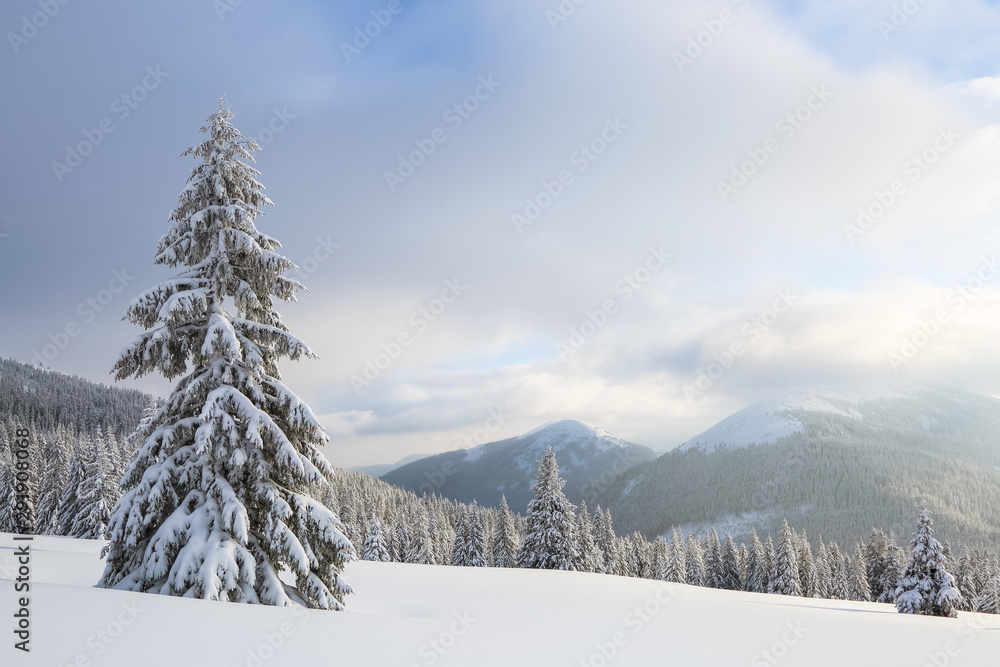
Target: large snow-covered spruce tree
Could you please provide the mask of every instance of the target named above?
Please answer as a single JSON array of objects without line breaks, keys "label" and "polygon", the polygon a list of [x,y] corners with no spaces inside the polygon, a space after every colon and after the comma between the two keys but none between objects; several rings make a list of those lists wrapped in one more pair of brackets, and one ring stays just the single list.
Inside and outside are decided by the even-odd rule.
[{"label": "large snow-covered spruce tree", "polygon": [[[271,202],[265,195],[250,153],[260,146],[242,136],[230,121],[233,114],[220,99],[219,110],[208,118],[205,141],[183,153],[199,160],[181,194],[155,258],[155,263],[183,269],[177,276],[133,299],[124,317],[148,330],[124,350],[114,368],[118,380],[158,371],[168,379],[182,378],[157,413],[140,427],[140,445],[122,481],[124,492],[111,517],[107,565],[99,586],[188,597],[280,605],[300,602],[314,608],[340,609],[350,587],[339,577],[345,562],[357,556],[337,517],[310,494],[310,485],[323,485],[333,470],[317,449],[328,437],[308,406],[281,382],[276,361],[316,356],[303,342],[289,333],[274,305],[274,300],[294,301],[301,284],[282,275],[296,266],[277,252],[280,243],[257,230],[254,221]],[[286,567],[295,578],[295,587],[286,586],[277,576]]]},{"label": "large snow-covered spruce tree", "polygon": [[526,535],[518,550],[518,565],[523,568],[563,570],[578,570],[579,550],[574,507],[561,491],[565,483],[559,476],[555,454],[550,447],[541,458],[537,478],[534,485],[535,497],[528,505],[526,521]]},{"label": "large snow-covered spruce tree", "polygon": [[957,610],[962,603],[962,595],[956,586],[954,577],[946,570],[946,558],[941,545],[933,536],[932,521],[926,507],[920,506],[918,513],[915,531],[910,543],[910,555],[899,581],[895,595],[897,610],[902,613],[952,617],[957,617]]}]

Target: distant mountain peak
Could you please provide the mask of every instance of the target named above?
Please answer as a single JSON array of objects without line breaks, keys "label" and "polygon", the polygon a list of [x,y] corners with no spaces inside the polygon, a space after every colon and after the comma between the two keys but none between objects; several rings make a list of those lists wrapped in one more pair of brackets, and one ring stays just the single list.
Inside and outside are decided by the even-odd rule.
[{"label": "distant mountain peak", "polygon": [[538,461],[549,446],[556,454],[561,474],[566,484],[564,491],[571,499],[578,499],[585,493],[593,494],[595,485],[606,474],[618,474],[628,467],[653,460],[658,455],[650,449],[624,440],[600,428],[575,420],[568,419],[548,422],[522,435],[463,449],[447,452],[403,466],[384,475],[383,480],[419,492],[435,493],[467,502],[475,499],[482,504],[496,505],[504,494],[512,508],[525,508],[532,496],[531,486],[537,473]]},{"label": "distant mountain peak", "polygon": [[[680,449],[702,449],[709,452],[719,447],[744,447],[754,444],[767,444],[804,430],[802,413],[826,413],[860,421],[864,420],[864,405],[884,401],[908,401],[924,396],[946,397],[950,400],[992,400],[987,398],[935,385],[901,380],[884,380],[867,382],[826,386],[812,385],[797,386],[783,391],[770,398],[755,403],[733,414],[681,445]],[[928,418],[920,419],[925,429]]]}]

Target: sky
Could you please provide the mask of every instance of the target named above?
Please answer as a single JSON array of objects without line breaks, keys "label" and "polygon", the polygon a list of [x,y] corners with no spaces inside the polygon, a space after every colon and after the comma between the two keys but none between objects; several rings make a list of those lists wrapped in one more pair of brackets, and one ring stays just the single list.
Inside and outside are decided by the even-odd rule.
[{"label": "sky", "polygon": [[[889,378],[937,383],[1000,397],[1000,5],[975,0],[662,2],[649,0],[355,1],[175,0],[169,3],[15,1],[0,6],[0,82],[3,92],[0,231],[0,355],[107,383],[118,353],[140,330],[120,318],[132,298],[173,274],[151,260],[194,162],[180,153],[200,140],[198,130],[224,95],[242,132],[262,144],[255,164],[274,204],[257,227],[280,240],[309,292],[279,308],[291,330],[311,346],[319,359],[282,363],[284,381],[313,407],[331,435],[325,455],[339,466],[381,463],[517,435],[553,419],[577,419],[661,451],[669,450],[733,412],[791,386]],[[120,383],[165,396],[171,383],[149,376]]]}]

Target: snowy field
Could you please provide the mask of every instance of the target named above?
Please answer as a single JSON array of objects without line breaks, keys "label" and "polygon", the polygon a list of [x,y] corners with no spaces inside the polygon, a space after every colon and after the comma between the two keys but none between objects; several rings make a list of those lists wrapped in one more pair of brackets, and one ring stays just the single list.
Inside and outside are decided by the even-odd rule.
[{"label": "snowy field", "polygon": [[855,667],[994,666],[1000,664],[1000,616],[961,613],[958,620],[898,615],[890,605],[815,600],[722,591],[595,574],[359,562],[350,564],[344,573],[357,594],[347,597],[348,613],[320,612],[189,600],[90,588],[102,571],[99,542],[47,537],[34,538],[31,549],[31,653],[13,649],[14,580],[17,575],[11,536],[0,533],[0,615],[4,622],[0,665],[161,667],[257,667],[326,665],[422,667],[431,665],[608,667],[622,665]]}]

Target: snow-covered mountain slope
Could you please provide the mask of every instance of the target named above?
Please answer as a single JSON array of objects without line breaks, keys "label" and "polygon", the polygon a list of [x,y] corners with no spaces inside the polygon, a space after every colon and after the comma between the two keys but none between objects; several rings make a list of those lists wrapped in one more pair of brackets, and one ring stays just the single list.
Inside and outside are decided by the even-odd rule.
[{"label": "snow-covered mountain slope", "polygon": [[392,471],[381,477],[387,482],[418,493],[434,493],[465,502],[477,501],[481,504],[498,505],[502,495],[506,495],[510,507],[516,511],[523,511],[532,496],[531,486],[537,471],[537,462],[549,446],[556,453],[561,475],[566,482],[565,493],[575,501],[593,495],[603,476],[607,479],[634,465],[655,459],[656,453],[645,447],[627,442],[599,428],[572,419],[548,423],[521,436],[425,458]]},{"label": "snow-covered mountain slope", "polygon": [[803,432],[816,415],[835,415],[863,422],[867,420],[877,429],[880,425],[880,419],[887,410],[897,410],[913,417],[913,428],[928,430],[936,422],[935,414],[953,411],[956,403],[963,403],[976,410],[984,410],[988,419],[990,412],[1000,411],[1000,401],[934,385],[886,381],[842,386],[800,386],[783,392],[772,398],[761,401],[735,413],[681,445],[681,449],[698,448],[710,452],[719,447],[742,447],[752,444],[772,443],[791,434]]},{"label": "snow-covered mountain slope", "polygon": [[1000,543],[1000,400],[935,385],[900,382],[883,382],[844,386],[794,388],[735,413],[650,464],[625,472],[608,487],[598,500],[613,511],[617,527],[623,530],[639,530],[651,537],[675,527],[699,530],[715,524],[744,539],[752,527],[763,533],[775,533],[783,517],[826,538],[849,544],[866,535],[873,525],[896,532],[904,541],[910,531],[909,520],[917,504],[927,502],[938,517],[941,536],[963,542],[994,544]]},{"label": "snow-covered mountain slope", "polygon": [[[318,665],[441,667],[577,666],[640,667],[669,664],[690,667],[778,666],[783,667],[863,667],[939,665],[970,667],[994,666],[1000,646],[1000,616],[960,613],[958,620],[899,615],[891,605],[797,598],[717,590],[631,578],[572,572],[352,562],[344,572],[355,593],[346,598],[348,612],[329,612],[194,600],[91,588],[103,569],[99,542],[41,537],[32,541],[31,653],[14,650],[10,627],[0,649],[0,664],[5,666],[88,665],[107,667],[296,667]],[[0,534],[0,597],[10,626],[15,600],[11,535]]]}]

